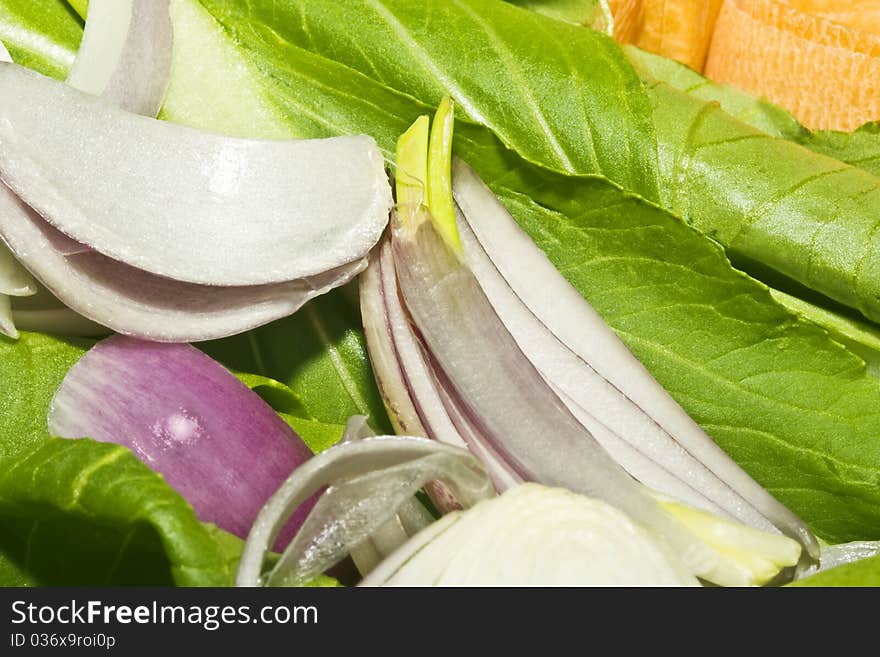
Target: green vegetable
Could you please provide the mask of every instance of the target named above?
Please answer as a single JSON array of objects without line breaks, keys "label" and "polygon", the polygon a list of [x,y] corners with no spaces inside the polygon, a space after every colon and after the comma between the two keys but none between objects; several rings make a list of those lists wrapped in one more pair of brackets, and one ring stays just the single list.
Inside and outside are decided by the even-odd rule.
[{"label": "green vegetable", "polygon": [[129,451],[119,446],[85,440],[48,439],[37,447],[3,460],[0,478],[0,548],[7,563],[6,577],[31,584],[73,585],[122,584],[229,585],[234,580],[228,556],[205,526],[198,521],[189,505]]},{"label": "green vegetable", "polygon": [[[585,178],[579,183],[529,165],[507,149],[485,129],[461,119],[456,124],[456,149],[500,195],[519,221],[691,415],[757,479],[829,541],[876,538],[880,529],[880,497],[876,485],[880,464],[880,419],[875,411],[880,390],[861,360],[813,325],[800,321],[774,301],[765,288],[732,269],[718,248],[669,215],[598,178]],[[213,117],[207,98],[221,98],[232,107],[240,94],[248,95],[241,116],[229,115],[230,122],[244,124],[255,102],[261,103],[258,116],[271,117],[255,125],[302,136],[323,136],[366,131],[392,158],[397,137],[419,116],[434,109],[347,67],[291,45],[282,36],[300,24],[290,7],[261,2],[240,3],[205,0],[222,24],[193,0],[174,0],[177,38],[182,48],[214,39],[214,49],[191,50],[189,60],[175,62],[176,73],[193,80],[196,72],[216,66],[209,80],[193,91],[193,97],[166,104],[167,118],[197,124],[199,105]],[[252,355],[247,336],[204,347],[213,355],[240,371],[259,371],[291,386],[315,419],[341,425],[341,415],[370,404],[356,404],[351,396],[333,397],[340,389],[373,390],[365,364],[337,369],[323,342],[298,329],[312,321],[305,312],[256,333],[261,356]],[[352,320],[339,320],[339,335],[348,336],[351,345],[362,344],[355,311]],[[400,74],[389,58],[381,72],[388,79]],[[242,91],[242,70],[249,76]]]},{"label": "green vegetable", "polygon": [[876,175],[880,175],[880,122],[869,123],[852,132],[826,131],[811,131],[800,124],[791,114],[763,99],[752,96],[735,88],[715,83],[681,63],[642,50],[634,46],[625,46],[626,54],[646,80],[662,81],[687,94],[705,101],[718,103],[725,112],[745,123],[769,135],[794,141],[813,151],[842,161]]},{"label": "green vegetable", "polygon": [[880,555],[833,568],[794,582],[788,585],[796,587],[880,587]]},{"label": "green vegetable", "polygon": [[[878,383],[865,372],[864,362],[813,325],[799,320],[777,303],[763,286],[732,270],[719,248],[668,214],[599,178],[569,179],[528,164],[468,118],[472,110],[502,126],[497,134],[524,156],[554,164],[552,143],[583,124],[582,117],[603,122],[603,128],[568,137],[587,149],[575,159],[600,162],[636,159],[653,130],[649,121],[630,126],[626,112],[646,116],[642,84],[619,63],[616,46],[602,39],[600,51],[612,64],[597,71],[598,86],[627,93],[589,111],[555,114],[546,109],[545,122],[556,130],[544,130],[531,107],[560,109],[550,96],[572,96],[575,82],[547,82],[529,98],[530,87],[499,70],[486,74],[460,56],[460,47],[445,56],[466,69],[448,77],[467,91],[454,147],[496,190],[520,222],[685,408],[756,478],[829,540],[877,539],[880,528]],[[441,63],[393,30],[382,39],[346,40],[365,28],[360,1],[346,7],[347,32],[333,22],[334,3],[280,5],[263,0],[244,4],[227,0],[174,0],[177,40],[187,58],[175,60],[175,80],[164,111],[167,119],[272,135],[324,136],[365,131],[373,134],[391,158],[397,136],[419,115],[432,112],[444,89],[435,74]],[[262,373],[289,384],[310,414],[323,422],[340,423],[347,412],[379,403],[364,356],[356,310],[321,314],[323,332],[307,326],[315,321],[303,313],[251,334],[260,348],[254,352],[249,335],[202,347],[234,368]],[[575,52],[555,46],[540,35],[560,28],[543,19],[520,46],[573,57]],[[443,39],[471,20],[460,14],[457,21],[431,32],[427,23],[407,31],[411,37]],[[295,46],[298,39],[311,48],[325,47],[336,58],[368,70],[363,73]],[[651,167],[646,167],[628,185],[651,199]],[[501,100],[520,103],[522,112],[503,102],[496,108],[479,88],[488,79]],[[302,33],[298,8],[307,9],[311,39]],[[355,42],[359,48],[382,48],[375,56],[356,55]],[[346,297],[342,294],[326,299],[331,309]],[[434,12],[459,11],[463,0]],[[630,136],[627,143],[612,138],[616,133]]]},{"label": "green vegetable", "polygon": [[64,0],[0,0],[0,39],[9,51],[15,62],[32,68],[46,75],[61,79],[66,76],[67,70],[72,63],[82,35],[83,22]]},{"label": "green vegetable", "polygon": [[880,177],[880,120],[866,124],[853,132],[823,131],[815,132],[801,142],[813,151],[833,157],[865,170]]},{"label": "green vegetable", "polygon": [[611,34],[614,21],[612,13],[607,0],[506,0],[512,4],[540,13],[553,18],[588,27],[593,29]]}]

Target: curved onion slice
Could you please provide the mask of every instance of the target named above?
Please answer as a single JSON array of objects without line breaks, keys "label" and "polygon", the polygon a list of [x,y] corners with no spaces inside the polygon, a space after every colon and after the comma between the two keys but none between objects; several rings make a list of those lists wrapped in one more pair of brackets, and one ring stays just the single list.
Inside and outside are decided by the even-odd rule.
[{"label": "curved onion slice", "polygon": [[292,584],[307,581],[339,560],[393,518],[400,506],[429,481],[440,478],[452,490],[466,508],[495,494],[485,471],[477,459],[465,450],[421,438],[394,436],[382,436],[343,443],[321,453],[303,465],[286,480],[260,512],[247,539],[242,555],[236,582],[238,586],[260,586],[263,559],[279,530],[302,504],[325,486],[329,487],[276,567],[268,577],[270,583]]},{"label": "curved onion slice", "polygon": [[700,586],[697,581],[675,556],[623,513],[608,504],[560,489],[524,483],[498,497],[481,502],[470,510],[450,515],[416,536],[362,582],[362,586]]},{"label": "curved onion slice", "polygon": [[133,113],[153,117],[158,114],[170,76],[173,40],[173,30],[168,0],[91,0],[81,44],[67,79],[67,84],[92,95],[101,96],[116,106]]},{"label": "curved onion slice", "polygon": [[[383,559],[414,535],[434,521],[433,515],[414,497],[410,497],[401,502],[396,511],[389,519],[350,550],[350,557],[362,575],[368,573]],[[365,416],[352,416],[347,423],[341,442],[349,442],[377,436],[370,427]],[[311,513],[309,523],[312,527],[320,525],[314,518],[320,513],[327,515],[326,508],[332,498],[340,498],[338,489],[334,494],[322,496]],[[289,564],[302,564],[302,555],[297,553],[292,546],[285,551],[282,560]],[[272,571],[284,579],[291,571],[289,565],[279,562]],[[306,543],[302,538],[296,537],[297,542]],[[293,569],[300,570],[298,565]]]},{"label": "curved onion slice", "polygon": [[575,288],[567,281],[515,221],[493,193],[463,161],[454,162],[454,193],[461,210],[459,219],[466,261],[496,312],[528,358],[559,393],[564,402],[623,467],[646,485],[713,513],[721,511],[742,522],[761,529],[776,528],[800,542],[814,559],[818,556],[818,545],[804,523],[753,480],[698,426],[652,376]]},{"label": "curved onion slice", "polygon": [[[503,461],[486,448],[488,441],[456,408],[440,382],[412,327],[408,313],[402,304],[390,242],[386,239],[372,253],[369,265],[359,280],[362,316],[371,362],[378,385],[390,417],[397,433],[421,436],[456,446],[468,448],[479,458],[489,472],[497,488],[503,490],[522,482],[522,478]],[[448,511],[458,507],[453,497],[433,487],[428,489],[434,502],[441,510]]]},{"label": "curved onion slice", "polygon": [[239,333],[293,313],[309,300],[349,281],[365,267],[366,261],[358,261],[311,278],[264,286],[218,287],[182,283],[148,273],[111,259],[97,252],[85,252],[67,256],[56,248],[58,232],[12,194],[0,194],[0,228],[12,249],[50,291],[74,311],[117,332],[162,342],[187,342],[213,339]]},{"label": "curved onion slice", "polygon": [[[28,271],[19,264],[14,255],[10,252],[5,244],[0,239],[0,333],[12,338],[18,338],[18,333],[13,318],[10,296],[30,296],[37,292],[36,283]],[[12,63],[12,59],[4,45],[0,41],[0,62]],[[11,194],[4,186],[0,185],[0,197]]]},{"label": "curved onion slice", "polygon": [[414,213],[407,226],[400,226],[396,213],[392,214],[393,250],[402,297],[424,342],[435,361],[438,374],[445,378],[445,387],[462,414],[478,426],[487,440],[485,447],[510,466],[520,477],[608,501],[663,538],[683,558],[694,573],[706,577],[718,565],[718,557],[665,512],[609,455],[572,414],[522,352],[489,303],[473,274],[444,243],[425,211]]},{"label": "curved onion slice", "polygon": [[[292,471],[312,457],[311,451],[267,404],[218,363],[190,345],[150,343],[116,335],[97,344],[70,369],[50,404],[48,422],[51,433],[66,438],[88,437],[129,447],[139,458],[156,471],[192,505],[201,521],[211,522],[240,537],[245,537],[260,508]],[[302,517],[298,517],[285,528],[284,536],[289,538]]]},{"label": "curved onion slice", "polygon": [[252,140],[220,136],[127,113],[68,86],[14,65],[0,65],[0,97],[15,97],[17,102],[0,105],[0,178],[28,204],[63,233],[119,261],[167,278],[205,285],[238,286],[283,282],[316,275],[364,258],[383,232],[392,199],[381,153],[373,139],[364,135],[318,140]]}]

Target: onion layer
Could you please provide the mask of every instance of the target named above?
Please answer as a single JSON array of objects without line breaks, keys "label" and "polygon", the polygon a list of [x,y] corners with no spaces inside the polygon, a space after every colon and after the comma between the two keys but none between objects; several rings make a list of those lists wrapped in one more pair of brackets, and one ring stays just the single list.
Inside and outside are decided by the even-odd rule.
[{"label": "onion layer", "polygon": [[[63,438],[88,438],[128,446],[143,462],[156,471],[191,504],[202,521],[211,522],[240,537],[245,537],[260,508],[290,473],[313,455],[306,445],[267,404],[218,363],[190,345],[150,343],[116,335],[97,344],[70,369],[51,402],[48,420],[50,432]],[[302,517],[297,517],[283,530],[282,539],[289,539]]]}]

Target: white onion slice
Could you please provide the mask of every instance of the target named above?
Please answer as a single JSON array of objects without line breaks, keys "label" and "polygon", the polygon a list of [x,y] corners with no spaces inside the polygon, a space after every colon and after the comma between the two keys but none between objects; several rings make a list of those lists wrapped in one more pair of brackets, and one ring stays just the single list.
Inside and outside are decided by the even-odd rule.
[{"label": "white onion slice", "polygon": [[[15,257],[8,249],[4,242],[0,238],[0,333],[14,339],[19,336],[14,321],[9,296],[30,296],[37,292],[36,283],[28,271],[20,265]],[[12,59],[4,45],[0,41],[0,62],[12,63]],[[10,193],[6,188],[0,185],[0,196]]]},{"label": "white onion slice", "polygon": [[698,582],[685,567],[647,532],[618,510],[608,504],[560,489],[524,483],[496,498],[483,501],[470,510],[450,515],[416,536],[362,582],[361,586],[697,586]]},{"label": "white onion slice", "polygon": [[237,286],[277,283],[317,275],[365,257],[382,233],[392,201],[381,152],[371,137],[354,136],[320,140],[253,140],[224,137],[127,113],[94,97],[15,65],[1,64],[0,69],[0,97],[15,97],[17,102],[0,105],[0,176],[23,200],[62,232],[114,259],[167,278],[204,285]]},{"label": "white onion slice", "polygon": [[497,313],[520,347],[578,417],[628,471],[648,486],[709,511],[721,510],[744,523],[762,529],[774,527],[799,541],[813,558],[818,557],[818,545],[804,523],[752,479],[696,424],[644,367],[575,288],[571,286],[467,164],[455,160],[453,192],[461,211],[459,218],[465,258]]},{"label": "white onion slice", "polygon": [[297,468],[260,511],[245,543],[236,580],[237,586],[257,586],[262,583],[261,574],[265,553],[289,517],[316,492],[327,486],[330,497],[315,516],[310,515],[286,552],[284,572],[277,572],[269,578],[287,584],[306,581],[336,561],[378,529],[395,514],[400,504],[409,499],[416,490],[432,479],[442,478],[466,507],[495,494],[485,471],[477,459],[465,450],[416,437],[382,436],[343,443],[322,452]]},{"label": "white onion slice", "polygon": [[575,418],[520,349],[492,307],[472,273],[444,243],[426,212],[418,212],[402,227],[396,214],[392,214],[393,252],[402,296],[425,345],[446,380],[444,384],[465,417],[474,423],[486,440],[486,447],[524,479],[560,487],[609,502],[665,540],[695,574],[708,576],[717,566],[719,557],[670,516],[619,466]]},{"label": "white onion slice", "polygon": [[265,286],[215,287],[182,283],[147,273],[93,252],[65,256],[54,248],[52,236],[56,231],[16,197],[3,188],[0,192],[0,215],[4,237],[20,258],[50,291],[76,312],[117,332],[157,341],[172,342],[191,342],[218,338],[242,332],[293,313],[309,300],[351,280],[367,265],[365,260],[357,261],[312,278]]},{"label": "white onion slice", "polygon": [[87,93],[102,97],[122,109],[153,118],[158,114],[170,76],[173,40],[173,30],[168,0],[91,0],[82,40],[67,79],[69,85]]}]

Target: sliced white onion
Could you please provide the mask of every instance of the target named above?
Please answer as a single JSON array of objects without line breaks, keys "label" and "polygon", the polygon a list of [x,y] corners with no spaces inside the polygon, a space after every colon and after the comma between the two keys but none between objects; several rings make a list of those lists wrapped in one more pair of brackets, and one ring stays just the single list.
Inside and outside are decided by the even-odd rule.
[{"label": "sliced white onion", "polygon": [[799,541],[813,558],[818,557],[818,545],[805,524],[754,481],[695,423],[635,357],[580,293],[567,281],[515,221],[493,193],[463,161],[454,162],[454,194],[461,211],[458,216],[465,258],[497,313],[522,350],[570,408],[620,464],[646,485],[712,512],[722,511],[746,524],[762,529],[775,527]]},{"label": "sliced white onion", "polygon": [[238,586],[257,586],[261,584],[261,572],[265,554],[281,528],[301,504],[325,486],[331,486],[319,502],[269,578],[273,582],[288,584],[306,581],[340,559],[391,519],[400,505],[428,481],[440,478],[450,487],[465,507],[495,494],[489,479],[481,464],[468,451],[416,437],[383,436],[342,443],[319,454],[298,468],[263,507],[254,523],[243,550],[236,581]]},{"label": "sliced white onion", "polygon": [[354,136],[320,140],[253,140],[225,137],[130,114],[94,97],[15,65],[1,64],[0,69],[0,97],[15,97],[17,102],[0,105],[0,176],[25,202],[66,235],[128,265],[175,280],[206,285],[239,286],[278,283],[317,275],[364,258],[383,232],[392,198],[381,151],[370,136]]},{"label": "sliced white onion", "polygon": [[218,338],[242,332],[293,313],[309,300],[351,280],[367,265],[365,259],[312,278],[265,286],[215,287],[182,283],[147,273],[111,259],[97,252],[88,252],[65,256],[54,248],[52,237],[57,231],[12,194],[0,194],[0,221],[5,238],[23,262],[53,294],[78,313],[117,332],[157,341],[172,342],[191,342]]},{"label": "sliced white onion", "polygon": [[685,567],[647,532],[611,505],[560,489],[524,483],[496,498],[484,501],[467,511],[451,514],[416,536],[362,582],[363,586],[699,586],[698,582]]},{"label": "sliced white onion", "polygon": [[[16,328],[12,312],[10,296],[29,296],[35,294],[37,290],[36,283],[28,271],[20,265],[15,257],[8,249],[5,243],[0,238],[0,333],[14,339],[18,337],[18,332]],[[11,63],[12,59],[4,45],[0,41],[0,62]],[[0,185],[0,196],[10,193],[6,188]]]},{"label": "sliced white onion", "polygon": [[82,40],[66,82],[73,87],[96,96],[101,96],[116,106],[133,113],[154,117],[158,114],[170,76],[173,40],[173,28],[169,8],[170,0],[91,0]]},{"label": "sliced white onion", "polygon": [[478,427],[487,448],[525,480],[537,481],[608,501],[665,540],[697,575],[707,575],[716,568],[719,557],[664,511],[608,454],[572,414],[522,352],[490,304],[474,275],[450,250],[434,228],[429,215],[419,211],[402,227],[396,214],[392,214],[393,250],[402,297],[425,346],[435,361],[438,374],[446,378],[443,387],[449,392],[462,415]]}]

